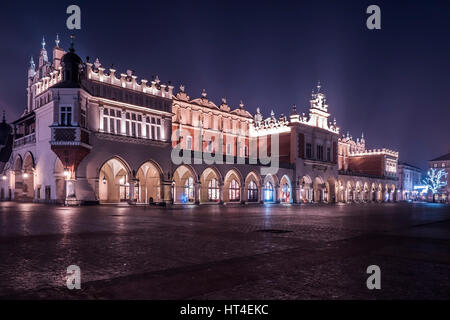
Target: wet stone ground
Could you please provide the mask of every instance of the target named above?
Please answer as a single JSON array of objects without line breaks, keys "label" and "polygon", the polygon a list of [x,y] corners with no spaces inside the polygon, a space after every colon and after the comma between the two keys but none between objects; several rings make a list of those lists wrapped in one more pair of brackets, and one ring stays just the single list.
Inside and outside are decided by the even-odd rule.
[{"label": "wet stone ground", "polygon": [[[169,209],[134,206],[103,206],[67,207],[40,204],[0,202],[0,299],[450,299],[450,206],[434,204],[387,203],[383,204],[307,205],[290,206],[280,205],[174,207]],[[69,290],[66,286],[66,270],[69,265],[78,265],[81,269],[81,290]],[[368,265],[378,265],[381,269],[381,290],[368,290],[366,285]]]}]

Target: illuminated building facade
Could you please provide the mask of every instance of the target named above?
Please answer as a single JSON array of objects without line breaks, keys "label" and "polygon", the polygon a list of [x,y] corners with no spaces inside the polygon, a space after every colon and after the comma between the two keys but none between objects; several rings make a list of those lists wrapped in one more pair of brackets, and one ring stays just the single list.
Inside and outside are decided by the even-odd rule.
[{"label": "illuminated building facade", "polygon": [[447,175],[446,186],[442,188],[438,194],[434,195],[435,199],[435,201],[445,202],[449,202],[450,190],[450,153],[443,155],[433,159],[429,161],[429,168],[433,168],[437,170],[441,170],[442,169],[446,171]]},{"label": "illuminated building facade", "polygon": [[402,192],[401,196],[402,200],[414,200],[419,199],[419,191],[415,187],[422,186],[422,172],[420,168],[414,166],[404,162],[398,162],[398,172],[399,188]]},{"label": "illuminated building facade", "polygon": [[[237,108],[231,108],[223,98],[220,106],[209,100],[205,89],[199,98],[190,99],[183,85],[176,94],[172,86],[163,83],[156,77],[150,81],[143,79],[139,81],[133,71],[118,74],[114,67],[106,68],[97,60],[83,62],[72,46],[68,52],[60,48],[58,38],[50,61],[43,40],[37,67],[31,59],[28,75],[28,105],[20,118],[13,122],[14,136],[12,152],[3,169],[2,190],[15,200],[55,202],[68,204],[89,203],[215,203],[275,203],[377,201],[397,201],[397,165],[398,153],[386,149],[366,150],[364,137],[355,141],[348,135],[342,137],[335,120],[331,121],[325,94],[318,85],[310,101],[309,114],[299,114],[295,105],[290,115],[276,118],[274,113],[265,119],[259,109],[253,115],[246,110],[242,101]],[[264,150],[272,161],[268,163],[258,158]],[[174,153],[189,162],[174,162]],[[274,166],[278,167],[276,171],[265,170]]]}]

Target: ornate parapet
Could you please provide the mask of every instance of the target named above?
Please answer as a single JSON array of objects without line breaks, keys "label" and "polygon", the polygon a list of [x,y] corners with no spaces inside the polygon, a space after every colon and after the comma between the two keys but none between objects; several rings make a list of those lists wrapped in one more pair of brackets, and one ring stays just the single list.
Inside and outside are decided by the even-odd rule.
[{"label": "ornate parapet", "polygon": [[380,149],[376,149],[366,150],[362,152],[352,152],[348,155],[351,156],[361,156],[376,155],[380,155],[382,154],[390,156],[396,158],[398,158],[399,153],[396,151],[394,151],[389,149],[384,148]]},{"label": "ornate parapet", "polygon": [[98,58],[94,64],[86,62],[86,75],[87,79],[109,84],[115,86],[162,97],[171,99],[173,96],[173,86],[162,84],[157,75],[151,82],[143,78],[138,84],[137,77],[132,70],[127,70],[126,73],[121,73],[117,78],[115,69],[109,67],[109,72],[105,73],[106,68],[102,68]]}]

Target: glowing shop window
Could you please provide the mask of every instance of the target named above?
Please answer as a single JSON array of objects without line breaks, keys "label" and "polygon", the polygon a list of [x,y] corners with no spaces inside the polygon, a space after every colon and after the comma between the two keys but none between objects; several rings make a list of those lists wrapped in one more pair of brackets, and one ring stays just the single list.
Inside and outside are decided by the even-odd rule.
[{"label": "glowing shop window", "polygon": [[214,179],[211,179],[208,185],[208,197],[209,201],[217,201],[219,198],[219,188],[217,179],[213,178]]},{"label": "glowing shop window", "polygon": [[229,189],[229,197],[230,201],[236,201],[240,200],[240,187],[238,182],[234,179],[233,179],[230,184]]},{"label": "glowing shop window", "polygon": [[265,201],[273,201],[273,186],[271,182],[266,182],[264,192],[264,197]]}]

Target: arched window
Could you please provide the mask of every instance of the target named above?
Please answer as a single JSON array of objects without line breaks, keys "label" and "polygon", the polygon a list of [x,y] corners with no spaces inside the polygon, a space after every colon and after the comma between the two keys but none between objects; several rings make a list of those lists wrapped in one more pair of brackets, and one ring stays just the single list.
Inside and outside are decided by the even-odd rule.
[{"label": "arched window", "polygon": [[208,185],[208,197],[209,201],[217,201],[219,198],[219,188],[217,179],[213,178],[214,179],[211,179]]},{"label": "arched window", "polygon": [[290,189],[289,184],[286,183],[282,185],[282,201],[287,202],[291,201],[290,200]]},{"label": "arched window", "polygon": [[186,180],[184,188],[184,194],[186,201],[189,201],[194,200],[194,181],[192,177],[190,177]]},{"label": "arched window", "polygon": [[258,201],[258,191],[256,183],[254,181],[250,181],[249,185],[248,186],[248,201],[250,202],[254,202]]},{"label": "arched window", "polygon": [[267,183],[266,181],[264,192],[264,200],[270,202],[274,200],[273,197],[273,187],[272,183],[268,181]]},{"label": "arched window", "polygon": [[232,201],[239,201],[240,199],[240,187],[238,182],[234,179],[233,179],[230,184],[229,189],[229,200]]}]

